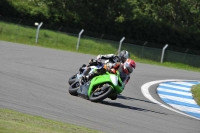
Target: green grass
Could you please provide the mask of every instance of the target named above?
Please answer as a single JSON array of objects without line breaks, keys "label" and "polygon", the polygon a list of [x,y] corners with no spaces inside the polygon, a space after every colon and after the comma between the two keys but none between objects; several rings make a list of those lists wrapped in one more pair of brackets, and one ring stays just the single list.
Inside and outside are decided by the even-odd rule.
[{"label": "green grass", "polygon": [[194,98],[198,105],[200,106],[200,84],[196,85],[195,84],[192,88],[192,90],[191,90]]},{"label": "green grass", "polygon": [[93,130],[83,127],[70,124],[68,124],[60,122],[47,119],[37,116],[33,116],[29,115],[6,109],[0,109],[0,133],[100,133],[99,131]]}]

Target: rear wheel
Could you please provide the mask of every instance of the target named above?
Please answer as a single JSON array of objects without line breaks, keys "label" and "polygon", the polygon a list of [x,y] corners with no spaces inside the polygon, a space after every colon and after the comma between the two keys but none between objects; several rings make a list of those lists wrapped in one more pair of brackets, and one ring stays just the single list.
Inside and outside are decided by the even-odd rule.
[{"label": "rear wheel", "polygon": [[76,81],[77,74],[76,74],[72,76],[71,76],[68,81],[69,85],[70,85]]},{"label": "rear wheel", "polygon": [[77,90],[78,90],[80,85],[79,82],[80,81],[75,81],[77,82],[72,83],[69,88],[69,93],[72,95],[77,96],[78,95]]},{"label": "rear wheel", "polygon": [[103,85],[96,87],[96,88],[92,93],[89,98],[90,101],[95,102],[99,102],[110,96],[113,92],[113,89],[107,84],[103,84]]}]

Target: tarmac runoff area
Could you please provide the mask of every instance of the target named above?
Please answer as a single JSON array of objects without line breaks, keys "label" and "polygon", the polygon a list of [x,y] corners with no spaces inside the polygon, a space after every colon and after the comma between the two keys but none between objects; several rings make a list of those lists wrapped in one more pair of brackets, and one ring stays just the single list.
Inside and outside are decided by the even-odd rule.
[{"label": "tarmac runoff area", "polygon": [[[151,101],[158,104],[163,107],[167,108],[168,109],[184,115],[200,120],[200,107],[195,101],[192,95],[191,90],[192,86],[195,85],[200,84],[200,81],[188,80],[181,80],[174,79],[170,80],[161,80],[149,82],[145,84],[141,87],[141,90],[144,96]],[[157,91],[157,93],[161,100],[165,102],[165,103],[170,106],[167,106],[154,99],[149,92],[150,85],[151,86],[155,84],[158,84]]]}]

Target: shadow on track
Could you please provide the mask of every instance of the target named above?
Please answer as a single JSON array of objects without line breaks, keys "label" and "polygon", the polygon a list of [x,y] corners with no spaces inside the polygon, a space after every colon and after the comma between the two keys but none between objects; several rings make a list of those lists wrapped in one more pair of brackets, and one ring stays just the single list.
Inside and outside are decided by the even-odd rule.
[{"label": "shadow on track", "polygon": [[151,112],[165,115],[167,115],[169,114],[154,111],[141,108],[130,106],[119,103],[113,102],[112,102],[103,101],[99,103],[103,104],[108,105],[110,106],[122,108],[134,110],[138,111]]},{"label": "shadow on track", "polygon": [[117,99],[118,97],[118,99],[131,100],[131,101],[135,100],[149,103],[155,104],[157,104],[149,101],[148,101],[135,98],[128,97],[126,96],[118,95]]},{"label": "shadow on track", "polygon": [[[101,101],[100,103],[102,104],[111,106],[116,107],[128,109],[139,111],[150,112],[161,114],[165,115],[169,115],[168,114],[154,111],[146,109],[135,107],[127,105],[121,104],[123,103],[118,103],[111,101],[107,102],[109,101]],[[134,98],[127,97],[125,96],[119,95],[118,98],[121,99],[136,100],[150,103],[155,104],[157,104],[152,102],[147,101]]]}]

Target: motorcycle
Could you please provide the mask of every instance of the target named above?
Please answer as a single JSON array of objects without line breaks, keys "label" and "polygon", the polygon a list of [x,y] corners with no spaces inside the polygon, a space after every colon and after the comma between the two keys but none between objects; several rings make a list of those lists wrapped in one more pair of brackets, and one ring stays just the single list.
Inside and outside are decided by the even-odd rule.
[{"label": "motorcycle", "polygon": [[78,96],[82,97],[89,100],[93,102],[99,102],[107,98],[114,100],[116,99],[117,94],[119,94],[123,91],[124,87],[124,86],[120,77],[120,75],[118,71],[110,72],[107,71],[105,74],[97,76],[93,78],[89,81],[87,81],[81,84],[79,82],[75,82],[69,86],[69,92],[71,95]]}]

